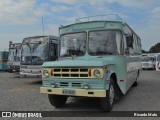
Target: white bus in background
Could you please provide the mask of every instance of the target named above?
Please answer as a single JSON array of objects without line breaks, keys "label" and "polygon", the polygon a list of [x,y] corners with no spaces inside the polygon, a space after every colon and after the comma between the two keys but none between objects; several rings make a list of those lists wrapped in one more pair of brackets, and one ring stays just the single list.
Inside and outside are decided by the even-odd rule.
[{"label": "white bus in background", "polygon": [[58,37],[49,35],[50,36],[36,36],[24,38],[22,42],[21,53],[21,58],[20,71],[20,75],[23,76],[41,76],[41,66],[44,62],[49,61],[54,61],[58,59],[59,43]]},{"label": "white bus in background", "polygon": [[151,69],[155,70],[156,68],[156,55],[155,54],[151,54],[149,55],[143,55],[142,64],[142,69]]},{"label": "white bus in background", "polygon": [[11,72],[16,71],[14,72],[19,72],[20,71],[20,67],[21,55],[21,49],[22,43],[13,43],[11,40],[9,43],[9,54],[7,64],[7,71],[11,73]]},{"label": "white bus in background", "polygon": [[159,71],[160,71],[160,54],[159,52],[156,56],[156,70]]}]

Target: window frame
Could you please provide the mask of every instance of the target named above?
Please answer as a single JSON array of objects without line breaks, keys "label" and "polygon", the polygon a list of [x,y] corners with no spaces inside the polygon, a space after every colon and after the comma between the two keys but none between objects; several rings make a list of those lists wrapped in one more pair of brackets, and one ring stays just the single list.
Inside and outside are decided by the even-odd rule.
[{"label": "window frame", "polygon": [[[120,44],[119,49],[120,47],[120,54],[119,51],[116,51],[119,53],[116,55],[120,55],[123,54],[123,50],[124,52],[123,48],[124,44],[123,39],[123,31],[119,29],[104,29],[102,30],[94,30],[88,31],[88,44],[87,48],[88,46],[87,52],[89,55],[94,56],[99,56],[97,55],[91,55],[89,52],[89,36],[90,32],[103,31],[116,31],[121,33]],[[116,46],[117,44],[117,42],[116,40]],[[118,50],[118,46],[117,46],[117,50]]]},{"label": "window frame", "polygon": [[[65,33],[60,35],[59,40],[61,41],[59,47],[60,47],[59,58],[66,58],[62,56],[61,55],[61,46],[62,42],[61,38],[62,36],[72,34],[85,33],[86,37],[85,44],[86,48],[85,46],[85,54],[83,55],[84,57],[87,52],[87,40],[88,42],[87,38],[88,39],[87,35],[88,37],[88,32],[86,31],[79,31],[77,32],[73,32]],[[81,56],[75,56],[78,57],[83,57]],[[70,57],[72,57],[71,55]]]}]

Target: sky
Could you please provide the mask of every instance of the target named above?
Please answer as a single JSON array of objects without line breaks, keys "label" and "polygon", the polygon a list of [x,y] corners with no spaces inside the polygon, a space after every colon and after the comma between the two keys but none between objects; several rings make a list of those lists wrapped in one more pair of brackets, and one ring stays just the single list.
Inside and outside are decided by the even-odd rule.
[{"label": "sky", "polygon": [[65,25],[75,23],[76,18],[79,18],[89,16],[109,14],[117,14],[137,33],[140,37],[142,41],[142,49],[149,51],[150,47],[152,46],[159,42],[160,42],[160,0],[0,0],[0,51],[4,50],[8,50],[8,46],[9,41],[18,42],[22,42],[23,38],[28,37],[39,35],[43,35],[42,17],[43,15],[44,31],[44,35],[54,35],[59,36],[58,30],[59,25]]}]

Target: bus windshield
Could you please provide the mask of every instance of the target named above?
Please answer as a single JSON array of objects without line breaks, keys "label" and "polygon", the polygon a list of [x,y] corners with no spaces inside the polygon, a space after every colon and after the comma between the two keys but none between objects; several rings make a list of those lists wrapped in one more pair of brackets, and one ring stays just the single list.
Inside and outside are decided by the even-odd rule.
[{"label": "bus windshield", "polygon": [[3,60],[6,61],[8,60],[8,57],[9,53],[8,52],[4,52]]},{"label": "bus windshield", "polygon": [[77,56],[81,56],[85,55],[86,49],[86,33],[73,33],[75,34],[71,34],[63,35],[61,37],[61,51],[60,56],[63,57],[68,57]]},{"label": "bus windshield", "polygon": [[37,48],[33,49],[32,54],[32,63],[39,63],[43,62],[47,60],[47,54],[44,54],[47,52],[45,52],[47,49],[47,44],[40,44]]},{"label": "bus windshield", "polygon": [[155,58],[153,57],[146,57],[141,60],[144,62],[151,62],[155,61]]},{"label": "bus windshield", "polygon": [[25,45],[22,46],[22,63],[27,64],[41,64],[48,59],[48,58],[47,54],[43,54],[46,53],[47,49],[47,43],[43,42],[44,43],[29,43]]},{"label": "bus windshield", "polygon": [[121,40],[121,36],[119,36],[120,32],[116,31],[91,31],[93,32],[89,32],[89,54],[94,56],[101,55],[111,55],[118,54],[117,41],[119,42]]},{"label": "bus windshield", "polygon": [[19,62],[20,60],[20,53],[21,55],[20,51],[22,50],[18,49],[14,48],[16,49],[10,49],[9,52],[9,56],[8,60],[11,62],[15,62],[13,61]]},{"label": "bus windshield", "polygon": [[0,55],[0,61],[3,62],[5,61],[5,63],[8,59],[8,52],[1,52]]}]

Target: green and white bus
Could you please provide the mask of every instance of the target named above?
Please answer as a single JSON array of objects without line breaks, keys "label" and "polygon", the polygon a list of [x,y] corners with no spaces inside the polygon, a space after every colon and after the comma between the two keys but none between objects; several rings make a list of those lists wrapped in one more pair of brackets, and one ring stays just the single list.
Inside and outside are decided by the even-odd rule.
[{"label": "green and white bus", "polygon": [[6,51],[0,51],[0,71],[6,71],[7,70],[7,66],[8,54],[10,54]]},{"label": "green and white bus", "polygon": [[138,79],[142,68],[141,65],[142,60],[141,53],[141,40],[137,34],[117,15],[113,15],[99,16],[89,17],[77,19],[77,23],[64,26],[60,26],[60,38],[61,44],[60,57],[58,61],[52,62],[45,62],[42,66],[42,86],[39,92],[47,94],[50,102],[53,106],[58,108],[64,106],[66,102],[68,97],[72,96],[87,97],[94,97],[100,99],[100,104],[102,109],[106,111],[111,111],[113,106],[114,101],[117,100],[124,94],[128,91],[131,86],[138,86]]}]

